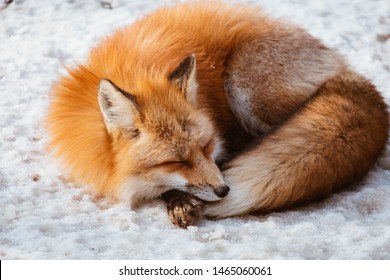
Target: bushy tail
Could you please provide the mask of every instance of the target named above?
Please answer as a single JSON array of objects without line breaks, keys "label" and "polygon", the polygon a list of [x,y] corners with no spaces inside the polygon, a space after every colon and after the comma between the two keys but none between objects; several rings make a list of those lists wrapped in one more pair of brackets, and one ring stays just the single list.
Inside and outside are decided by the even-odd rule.
[{"label": "bushy tail", "polygon": [[294,205],[319,199],[328,195],[333,191],[348,185],[366,175],[384,148],[387,140],[389,127],[389,118],[387,107],[382,98],[373,85],[363,77],[357,74],[348,72],[327,80],[318,90],[312,99],[287,121],[257,144],[231,161],[224,172],[225,180],[231,188],[229,195],[220,202],[208,205],[205,209],[205,216],[224,217],[258,211],[268,211],[285,208]]}]

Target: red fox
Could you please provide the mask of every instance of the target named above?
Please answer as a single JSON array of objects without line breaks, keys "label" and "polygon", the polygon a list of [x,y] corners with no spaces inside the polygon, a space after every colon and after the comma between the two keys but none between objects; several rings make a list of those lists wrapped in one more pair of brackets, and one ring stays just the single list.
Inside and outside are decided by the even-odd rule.
[{"label": "red fox", "polygon": [[86,62],[71,69],[53,87],[47,122],[51,138],[49,146],[68,168],[74,180],[94,187],[97,194],[128,202],[134,208],[151,199],[163,198],[167,203],[169,217],[174,224],[184,228],[197,222],[201,217],[222,218],[256,212],[261,213],[283,209],[322,198],[366,176],[387,143],[389,124],[387,107],[382,97],[368,80],[351,70],[337,52],[327,47],[299,27],[270,18],[259,9],[238,4],[233,5],[214,3],[187,3],[161,8],[131,25],[118,30],[93,48]]}]

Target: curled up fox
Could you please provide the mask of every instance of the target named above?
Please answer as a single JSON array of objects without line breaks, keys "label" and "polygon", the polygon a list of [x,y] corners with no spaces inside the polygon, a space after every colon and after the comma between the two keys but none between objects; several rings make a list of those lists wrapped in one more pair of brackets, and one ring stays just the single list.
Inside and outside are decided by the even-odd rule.
[{"label": "curled up fox", "polygon": [[187,3],[161,8],[130,25],[116,31],[92,49],[86,62],[68,70],[68,74],[60,78],[53,87],[47,122],[51,138],[49,146],[68,168],[73,180],[92,186],[97,194],[128,202],[131,208],[135,208],[150,200],[161,198],[166,201],[169,216],[173,223],[184,228],[197,222],[200,217],[222,218],[251,213],[265,213],[321,199],[365,176],[383,150],[387,141],[389,126],[387,107],[383,99],[371,82],[351,69],[337,52],[327,47],[299,27],[270,18],[259,9],[242,5],[212,3]]}]

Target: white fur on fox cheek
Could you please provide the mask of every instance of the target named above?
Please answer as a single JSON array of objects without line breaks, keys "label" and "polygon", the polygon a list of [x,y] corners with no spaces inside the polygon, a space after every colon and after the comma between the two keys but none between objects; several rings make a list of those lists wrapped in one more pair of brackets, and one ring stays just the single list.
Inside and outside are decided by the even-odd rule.
[{"label": "white fur on fox cheek", "polygon": [[118,190],[117,194],[117,198],[122,201],[129,204],[131,208],[136,208],[140,206],[143,201],[153,199],[161,195],[161,190],[157,188],[154,188],[153,184],[152,184],[138,176],[131,176],[122,184]]},{"label": "white fur on fox cheek", "polygon": [[157,198],[167,191],[174,189],[186,191],[186,186],[188,182],[186,179],[178,174],[173,173],[171,174],[159,173],[161,174],[155,174],[149,178],[142,178],[138,176],[131,176],[121,185],[117,194],[118,199],[127,203],[133,208],[139,207],[143,202],[152,200]]},{"label": "white fur on fox cheek", "polygon": [[166,174],[162,175],[161,182],[164,186],[166,186],[171,189],[175,189],[184,191],[186,190],[186,186],[188,182],[188,180],[184,178],[184,177],[176,173],[172,173],[170,174]]}]

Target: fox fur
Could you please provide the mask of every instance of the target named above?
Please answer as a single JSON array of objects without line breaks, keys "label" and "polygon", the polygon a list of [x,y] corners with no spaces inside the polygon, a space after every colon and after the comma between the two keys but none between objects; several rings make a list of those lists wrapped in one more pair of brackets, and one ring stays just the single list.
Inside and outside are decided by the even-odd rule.
[{"label": "fox fur", "polygon": [[320,199],[364,177],[372,167],[386,144],[389,126],[387,107],[381,96],[369,80],[351,70],[339,54],[326,46],[299,27],[267,16],[259,9],[250,6],[197,2],[161,8],[130,25],[116,31],[92,49],[86,62],[70,69],[68,75],[61,77],[53,87],[47,122],[51,138],[49,146],[64,163],[74,180],[92,186],[97,194],[127,201],[133,207],[137,207],[146,201],[164,196],[172,221],[183,228],[197,221],[191,217],[205,216],[221,218],[255,212],[267,212]]}]

